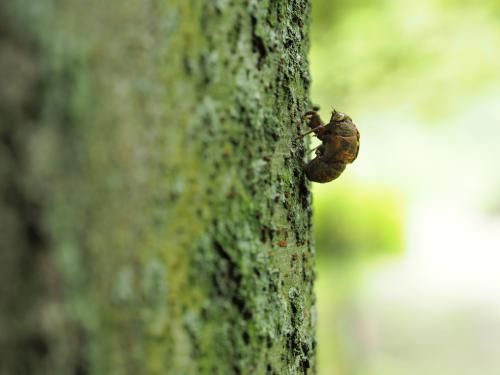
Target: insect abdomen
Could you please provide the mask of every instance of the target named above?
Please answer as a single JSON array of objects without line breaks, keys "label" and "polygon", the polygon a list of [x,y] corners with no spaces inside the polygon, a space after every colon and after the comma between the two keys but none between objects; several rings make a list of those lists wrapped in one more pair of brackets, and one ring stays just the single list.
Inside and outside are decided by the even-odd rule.
[{"label": "insect abdomen", "polygon": [[305,167],[305,171],[307,178],[311,181],[322,183],[330,182],[340,176],[340,174],[346,169],[346,164],[342,162],[325,162],[322,157],[317,157],[310,161]]}]

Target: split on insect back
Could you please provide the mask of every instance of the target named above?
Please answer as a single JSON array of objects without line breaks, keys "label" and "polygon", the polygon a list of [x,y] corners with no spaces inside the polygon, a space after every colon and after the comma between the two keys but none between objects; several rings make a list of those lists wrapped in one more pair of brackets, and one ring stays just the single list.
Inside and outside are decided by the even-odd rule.
[{"label": "split on insect back", "polygon": [[340,176],[345,169],[347,164],[352,163],[356,158],[358,154],[360,142],[360,133],[350,117],[343,113],[333,110],[329,123],[324,124],[318,113],[319,108],[315,107],[312,111],[307,112],[304,117],[308,122],[308,126],[312,129],[298,137],[299,138],[311,133],[315,134],[317,138],[321,140],[321,144],[316,150],[316,157],[306,164],[305,171],[307,178],[311,181],[322,183],[330,182]]}]

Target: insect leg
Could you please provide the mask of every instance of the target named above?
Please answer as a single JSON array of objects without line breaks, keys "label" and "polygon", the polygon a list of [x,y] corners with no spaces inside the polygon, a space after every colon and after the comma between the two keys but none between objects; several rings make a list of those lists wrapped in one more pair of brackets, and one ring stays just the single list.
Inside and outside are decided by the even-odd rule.
[{"label": "insect leg", "polygon": [[323,145],[318,145],[318,146],[308,151],[310,153],[311,153],[321,147]]},{"label": "insect leg", "polygon": [[300,135],[295,138],[296,139],[302,138],[303,137],[309,134],[314,132],[319,129],[323,128],[327,125],[323,124],[321,125],[316,127],[307,132]]}]

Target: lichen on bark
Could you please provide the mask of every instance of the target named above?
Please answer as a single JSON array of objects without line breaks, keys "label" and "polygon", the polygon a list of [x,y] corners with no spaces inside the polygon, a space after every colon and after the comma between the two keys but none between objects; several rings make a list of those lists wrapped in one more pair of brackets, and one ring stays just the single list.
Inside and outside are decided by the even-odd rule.
[{"label": "lichen on bark", "polygon": [[132,0],[128,2],[21,0],[0,5],[0,68],[15,83],[2,89],[0,220],[6,230],[1,250],[2,298],[0,325],[9,333],[0,338],[0,373],[179,374],[295,374],[314,373],[314,255],[310,234],[311,219],[309,186],[303,174],[304,146],[294,138],[304,129],[302,115],[308,108],[309,75],[307,62],[309,11],[308,0],[268,1],[186,1]]}]

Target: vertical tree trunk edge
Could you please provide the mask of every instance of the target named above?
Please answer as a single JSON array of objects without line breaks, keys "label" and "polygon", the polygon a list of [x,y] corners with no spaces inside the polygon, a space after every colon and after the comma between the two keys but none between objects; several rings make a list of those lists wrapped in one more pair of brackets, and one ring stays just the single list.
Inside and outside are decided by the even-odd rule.
[{"label": "vertical tree trunk edge", "polygon": [[309,0],[267,1],[184,1],[132,0],[127,2],[21,0],[0,4],[0,73],[8,80],[0,88],[0,225],[3,231],[0,255],[0,374],[315,374],[314,251],[311,238],[311,198],[304,172],[305,144],[295,137],[306,129],[302,116],[310,108],[309,91],[310,79],[307,60],[310,7]]}]

